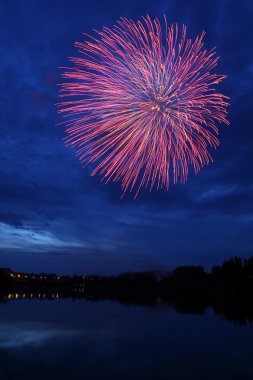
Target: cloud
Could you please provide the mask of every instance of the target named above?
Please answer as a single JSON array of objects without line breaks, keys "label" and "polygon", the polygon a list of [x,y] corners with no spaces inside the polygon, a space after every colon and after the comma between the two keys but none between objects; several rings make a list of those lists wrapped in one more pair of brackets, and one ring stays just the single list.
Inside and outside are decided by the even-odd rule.
[{"label": "cloud", "polygon": [[43,230],[39,230],[38,227],[32,229],[32,226],[22,227],[14,227],[8,224],[0,223],[0,249],[14,249],[30,251],[34,252],[39,251],[51,250],[55,250],[64,248],[66,250],[80,247],[84,247],[84,242],[78,242],[73,239],[69,241],[62,236],[60,240],[49,231],[44,228]]}]

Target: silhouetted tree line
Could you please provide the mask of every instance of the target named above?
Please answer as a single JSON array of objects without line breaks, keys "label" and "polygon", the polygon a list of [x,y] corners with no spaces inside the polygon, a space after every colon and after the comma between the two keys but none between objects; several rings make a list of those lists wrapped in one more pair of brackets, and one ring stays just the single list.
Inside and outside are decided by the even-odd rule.
[{"label": "silhouetted tree line", "polygon": [[243,288],[247,287],[251,288],[253,284],[253,257],[245,259],[235,257],[223,262],[221,266],[214,266],[208,274],[202,266],[179,266],[172,271],[161,275],[155,272],[132,272],[122,273],[116,276],[85,275],[61,276],[51,273],[30,274],[13,271],[7,268],[0,268],[0,283],[2,287],[7,285],[24,286],[53,287],[77,287],[85,284],[85,287],[108,287],[146,291],[157,291],[157,289],[195,287],[227,286],[235,288]]},{"label": "silhouetted tree line", "polygon": [[222,267],[216,266],[212,267],[211,275],[214,281],[222,281],[226,282],[235,286],[245,286],[252,285],[253,279],[253,258],[244,259],[237,257],[228,260],[223,262]]},{"label": "silhouetted tree line", "polygon": [[243,259],[235,257],[223,262],[221,266],[215,266],[207,273],[202,266],[180,266],[169,272],[162,275],[155,272],[123,273],[117,276],[84,275],[80,276],[59,276],[53,273],[30,274],[15,272],[7,268],[0,269],[0,301],[6,301],[19,298],[30,298],[49,299],[62,298],[83,299],[92,301],[103,300],[117,301],[129,305],[157,306],[159,303],[168,304],[175,308],[178,312],[204,314],[208,307],[212,307],[215,312],[235,322],[244,324],[253,321],[253,304],[252,300],[253,288],[253,258]]}]

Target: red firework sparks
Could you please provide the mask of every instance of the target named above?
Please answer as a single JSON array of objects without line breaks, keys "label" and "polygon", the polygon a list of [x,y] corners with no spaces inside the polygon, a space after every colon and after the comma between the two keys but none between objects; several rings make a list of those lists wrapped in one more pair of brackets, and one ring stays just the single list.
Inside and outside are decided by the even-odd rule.
[{"label": "red firework sparks", "polygon": [[217,64],[218,58],[214,50],[207,51],[203,47],[204,32],[193,41],[186,38],[186,29],[184,25],[180,34],[177,25],[168,26],[166,18],[163,29],[158,19],[153,20],[148,16],[136,22],[122,17],[112,29],[106,28],[97,32],[97,38],[88,36],[87,40],[75,44],[82,56],[78,58],[70,58],[75,66],[68,69],[62,76],[68,80],[61,85],[60,96],[70,98],[60,103],[59,112],[68,117],[64,123],[67,133],[66,144],[76,148],[77,154],[84,165],[91,163],[96,166],[91,174],[100,173],[105,180],[121,181],[123,191],[136,189],[136,196],[142,186],[152,189],[155,185],[158,189],[165,186],[168,190],[171,179],[175,184],[178,180],[185,182],[188,175],[189,165],[193,166],[196,173],[213,159],[208,151],[209,146],[216,148],[219,143],[217,136],[219,131],[215,125],[216,121],[229,124],[226,118],[227,97],[220,93],[215,92],[214,86],[222,81],[227,76],[210,73]]}]

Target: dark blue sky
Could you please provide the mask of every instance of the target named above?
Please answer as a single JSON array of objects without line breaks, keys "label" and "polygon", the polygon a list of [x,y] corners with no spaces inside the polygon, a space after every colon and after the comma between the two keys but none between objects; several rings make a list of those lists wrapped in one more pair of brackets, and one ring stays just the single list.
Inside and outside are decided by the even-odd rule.
[{"label": "dark blue sky", "polygon": [[[0,78],[1,94],[0,163],[0,266],[8,266],[17,270],[38,271],[115,273],[128,270],[166,269],[181,264],[199,263],[208,267],[234,255],[249,256],[253,254],[253,130],[252,126],[253,92],[252,82],[253,72],[252,38],[253,34],[253,1],[247,0],[236,1],[232,0],[155,0],[101,1],[53,0],[4,0],[0,6],[1,43]],[[54,125],[61,120],[56,113],[57,85],[61,80],[59,66],[67,66],[67,57],[77,55],[73,43],[82,39],[82,32],[91,33],[92,28],[99,29],[103,26],[111,27],[121,16],[136,19],[146,14],[162,17],[165,13],[169,22],[186,23],[191,38],[206,30],[205,41],[207,48],[216,47],[220,60],[217,72],[229,75],[219,89],[232,98],[229,113],[230,126],[222,126],[220,137],[221,144],[218,150],[213,152],[214,164],[204,168],[197,176],[191,172],[186,185],[172,186],[169,192],[164,191],[148,193],[142,192],[136,201],[129,196],[120,201],[121,191],[120,184],[101,184],[99,177],[91,178],[88,169],[83,170],[73,151],[65,148],[62,139],[64,135],[62,128]]]}]

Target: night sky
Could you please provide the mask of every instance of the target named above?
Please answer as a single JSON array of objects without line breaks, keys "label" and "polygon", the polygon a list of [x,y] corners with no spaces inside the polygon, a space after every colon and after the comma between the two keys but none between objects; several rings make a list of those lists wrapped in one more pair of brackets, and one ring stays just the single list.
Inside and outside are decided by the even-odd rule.
[{"label": "night sky", "polygon": [[[123,271],[152,270],[166,270],[179,264],[202,264],[207,268],[235,255],[246,257],[253,255],[253,130],[252,126],[253,92],[252,82],[253,74],[252,40],[253,32],[253,1],[215,0],[147,0],[109,1],[61,0],[2,0],[0,7],[1,70],[0,187],[0,265],[23,271],[74,273],[118,273]],[[207,48],[215,47],[221,58],[216,71],[229,77],[217,88],[231,98],[229,110],[230,126],[221,125],[220,148],[212,152],[214,163],[206,167],[196,176],[191,169],[186,185],[173,185],[169,191],[141,192],[135,201],[132,194],[120,200],[122,193],[120,183],[101,184],[99,176],[90,177],[90,168],[83,169],[73,150],[65,147],[63,141],[64,129],[56,124],[62,121],[56,110],[58,84],[62,81],[60,66],[69,65],[67,57],[77,55],[73,42],[82,40],[82,32],[91,34],[93,29],[100,29],[104,26],[111,27],[122,16],[136,20],[146,14],[162,18],[165,13],[169,23],[187,24],[188,36],[194,37],[205,29],[206,35],[204,40]]]}]

